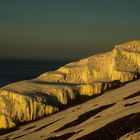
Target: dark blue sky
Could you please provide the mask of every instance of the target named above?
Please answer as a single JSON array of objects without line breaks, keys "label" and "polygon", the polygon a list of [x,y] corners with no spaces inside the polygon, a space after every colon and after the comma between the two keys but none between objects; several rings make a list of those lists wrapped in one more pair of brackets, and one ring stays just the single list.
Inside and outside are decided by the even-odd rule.
[{"label": "dark blue sky", "polygon": [[4,0],[0,2],[0,59],[42,59],[64,59],[62,60],[71,59],[77,59],[91,55],[96,53],[105,51],[109,50],[113,48],[115,44],[119,44],[127,41],[136,40],[140,40],[140,0]]}]

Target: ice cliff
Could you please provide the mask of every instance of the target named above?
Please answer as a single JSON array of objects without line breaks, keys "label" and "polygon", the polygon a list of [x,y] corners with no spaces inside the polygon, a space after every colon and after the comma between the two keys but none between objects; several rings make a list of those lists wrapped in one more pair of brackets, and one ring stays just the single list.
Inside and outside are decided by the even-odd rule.
[{"label": "ice cliff", "polygon": [[55,112],[60,110],[61,106],[67,104],[69,101],[77,98],[77,96],[84,95],[92,96],[94,94],[99,94],[106,90],[116,86],[116,85],[133,80],[138,78],[140,71],[140,41],[133,41],[127,43],[115,46],[115,47],[112,51],[92,56],[66,65],[53,72],[47,72],[34,79],[19,82],[8,85],[0,89],[0,128],[11,128],[19,123],[24,122],[35,120],[41,117]]}]

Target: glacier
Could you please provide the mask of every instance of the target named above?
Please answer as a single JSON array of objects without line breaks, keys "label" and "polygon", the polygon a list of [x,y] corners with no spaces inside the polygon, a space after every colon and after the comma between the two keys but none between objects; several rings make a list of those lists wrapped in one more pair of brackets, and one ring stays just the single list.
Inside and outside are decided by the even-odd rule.
[{"label": "glacier", "polygon": [[61,110],[61,106],[68,104],[70,100],[73,100],[80,96],[84,95],[91,96],[95,94],[100,94],[109,89],[111,89],[119,85],[122,83],[131,81],[139,78],[140,70],[140,41],[132,41],[119,45],[115,46],[113,50],[108,52],[95,55],[82,59],[78,61],[67,64],[55,71],[47,72],[34,79],[17,82],[6,86],[0,89],[0,129],[5,128],[11,128],[21,123],[32,121]]}]

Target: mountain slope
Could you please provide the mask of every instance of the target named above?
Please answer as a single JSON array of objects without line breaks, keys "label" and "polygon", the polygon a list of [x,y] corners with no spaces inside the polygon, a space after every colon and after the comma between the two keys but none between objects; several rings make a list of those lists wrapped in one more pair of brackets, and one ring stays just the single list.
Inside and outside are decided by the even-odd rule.
[{"label": "mountain slope", "polygon": [[128,136],[134,138],[138,138],[139,134],[140,126],[140,80],[136,80],[138,81],[131,82],[119,88],[110,91],[106,91],[105,94],[89,100],[83,103],[67,109],[58,113],[52,115],[45,118],[18,128],[16,131],[0,136],[0,139],[8,139],[23,140],[27,139],[30,140],[34,138],[36,140],[48,139],[49,140],[67,140],[65,139],[73,140],[77,139],[82,140],[90,139],[101,140],[115,140],[121,138],[121,140],[127,138]]},{"label": "mountain slope", "polygon": [[79,61],[68,64],[55,71],[45,73],[35,79],[23,81],[11,84],[4,87],[0,89],[0,128],[9,128],[13,127],[22,122],[26,122],[30,121],[35,120],[45,115],[51,114],[61,109],[62,105],[68,104],[70,100],[76,99],[78,97],[82,95],[86,95],[91,96],[95,94],[100,94],[107,90],[115,87],[121,85],[121,83],[127,82],[138,78],[140,71],[140,41],[129,42],[121,45],[116,46],[112,51],[105,53],[96,55],[83,59]]}]

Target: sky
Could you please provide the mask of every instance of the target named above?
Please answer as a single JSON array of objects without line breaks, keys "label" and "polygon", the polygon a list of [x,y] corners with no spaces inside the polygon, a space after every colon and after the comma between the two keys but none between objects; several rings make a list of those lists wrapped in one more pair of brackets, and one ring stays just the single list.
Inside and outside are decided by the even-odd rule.
[{"label": "sky", "polygon": [[15,59],[48,60],[73,60],[78,59],[102,52],[105,52],[114,48],[115,45],[129,41],[136,40],[140,40],[140,0],[1,0],[0,3],[0,59]]}]

